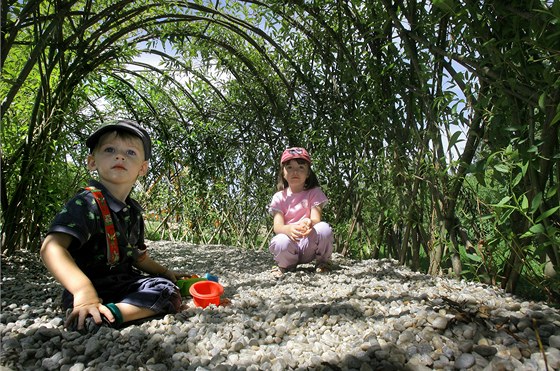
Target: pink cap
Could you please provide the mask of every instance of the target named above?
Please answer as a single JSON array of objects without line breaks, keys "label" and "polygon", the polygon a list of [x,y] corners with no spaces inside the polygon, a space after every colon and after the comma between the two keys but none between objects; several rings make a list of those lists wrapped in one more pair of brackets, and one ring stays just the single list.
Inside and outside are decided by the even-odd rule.
[{"label": "pink cap", "polygon": [[284,151],[281,157],[281,163],[284,163],[290,161],[290,160],[300,158],[305,160],[310,163],[311,163],[311,159],[308,153],[304,148],[298,147],[291,147],[293,148],[289,148]]}]

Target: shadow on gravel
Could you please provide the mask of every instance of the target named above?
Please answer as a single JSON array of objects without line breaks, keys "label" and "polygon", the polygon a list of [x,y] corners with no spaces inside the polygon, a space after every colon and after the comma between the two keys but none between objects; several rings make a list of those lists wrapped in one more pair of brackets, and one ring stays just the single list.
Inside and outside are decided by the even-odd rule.
[{"label": "shadow on gravel", "polygon": [[[268,251],[256,251],[218,245],[198,246],[166,241],[153,243],[150,253],[155,259],[169,265],[174,270],[197,274],[211,273],[223,278],[226,298],[235,299],[230,307],[205,310],[191,307],[167,320],[158,320],[122,331],[112,340],[124,349],[132,340],[143,353],[121,361],[120,366],[141,365],[151,357],[171,369],[176,365],[172,359],[180,348],[187,355],[187,345],[197,340],[223,336],[230,339],[230,348],[224,348],[225,355],[241,354],[242,350],[255,348],[264,353],[296,343],[313,331],[315,339],[300,344],[311,349],[315,343],[321,343],[329,352],[345,341],[349,347],[330,362],[328,357],[321,358],[322,363],[311,370],[403,370],[407,357],[407,345],[400,345],[399,337],[405,330],[404,321],[411,321],[412,327],[435,337],[452,337],[456,327],[474,325],[478,334],[492,340],[504,335],[502,328],[518,331],[518,323],[525,321],[531,326],[536,323],[545,346],[550,335],[559,332],[546,313],[515,317],[510,314],[500,319],[485,317],[482,308],[486,303],[478,299],[464,302],[457,298],[465,288],[445,280],[400,268],[396,263],[388,260],[365,261],[361,262],[335,258],[331,273],[317,275],[311,265],[305,265],[277,280],[269,274],[274,263]],[[22,360],[34,367],[58,352],[84,358],[84,364],[106,356],[103,349],[94,348],[95,336],[77,337],[69,336],[57,321],[51,324],[54,328],[38,327],[36,323],[51,321],[57,315],[53,303],[58,300],[61,289],[32,254],[22,254],[21,258],[3,262],[1,291],[11,293],[1,300],[18,305],[14,308],[6,307],[1,315],[2,337],[11,348],[4,354],[14,364]],[[441,313],[451,314],[439,327],[417,317],[420,311],[437,316]],[[336,328],[351,328],[358,323],[363,325],[345,338],[338,338]],[[232,345],[239,334],[251,340],[239,349]],[[175,335],[177,348],[163,350],[161,345]],[[36,346],[35,351],[44,353],[40,360],[32,351],[22,352],[23,344]],[[426,338],[417,351],[428,353],[434,351]],[[16,273],[24,273],[28,281],[18,282]],[[181,331],[171,336],[167,331],[174,326]],[[92,348],[91,353],[85,356],[86,345]],[[39,341],[30,342],[36,331]],[[532,334],[526,330],[524,340]],[[325,293],[326,282],[332,283]],[[54,300],[47,305],[46,297]],[[40,350],[46,345],[49,351]],[[21,323],[20,328],[11,325]]]}]

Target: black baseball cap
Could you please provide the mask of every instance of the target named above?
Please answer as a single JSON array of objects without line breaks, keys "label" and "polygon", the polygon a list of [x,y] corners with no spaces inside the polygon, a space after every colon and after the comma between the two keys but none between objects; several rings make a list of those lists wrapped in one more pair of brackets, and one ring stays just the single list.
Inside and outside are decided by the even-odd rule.
[{"label": "black baseball cap", "polygon": [[144,149],[145,156],[145,160],[149,160],[151,156],[151,140],[147,131],[136,123],[135,121],[129,120],[120,120],[115,123],[103,126],[99,128],[92,134],[88,137],[86,141],[86,146],[90,149],[91,153],[97,145],[101,136],[109,132],[118,131],[116,132],[124,131],[128,132],[138,137],[142,140]]}]

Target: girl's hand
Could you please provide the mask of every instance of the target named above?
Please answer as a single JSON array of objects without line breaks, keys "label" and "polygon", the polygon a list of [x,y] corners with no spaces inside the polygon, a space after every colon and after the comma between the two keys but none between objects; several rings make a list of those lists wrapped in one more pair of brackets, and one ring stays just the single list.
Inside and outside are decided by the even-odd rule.
[{"label": "girl's hand", "polygon": [[313,227],[312,226],[312,222],[310,218],[304,218],[299,222],[303,225],[307,226],[309,228]]},{"label": "girl's hand", "polygon": [[306,224],[302,224],[301,222],[298,223],[289,225],[288,232],[289,230],[288,237],[294,241],[298,241],[302,238],[308,235],[311,231]]},{"label": "girl's hand", "polygon": [[299,230],[299,225],[295,224],[289,224],[291,225],[287,225],[287,229],[286,234],[292,241],[296,241],[300,239],[301,233]]},{"label": "girl's hand", "polygon": [[301,235],[302,237],[306,237],[307,236],[311,233],[312,229],[312,223],[311,219],[307,218],[304,218],[298,223],[300,227]]}]

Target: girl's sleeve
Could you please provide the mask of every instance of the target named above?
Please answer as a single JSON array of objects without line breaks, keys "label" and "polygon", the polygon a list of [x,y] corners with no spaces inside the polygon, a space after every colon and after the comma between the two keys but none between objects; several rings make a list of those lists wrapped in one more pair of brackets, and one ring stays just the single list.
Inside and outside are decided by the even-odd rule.
[{"label": "girl's sleeve", "polygon": [[322,190],[318,187],[311,189],[310,202],[311,200],[310,208],[317,207],[324,208],[327,204],[329,200]]},{"label": "girl's sleeve", "polygon": [[268,207],[268,213],[273,216],[277,213],[283,213],[281,206],[282,201],[281,196],[281,192],[277,192],[273,197],[271,202],[269,206]]}]

